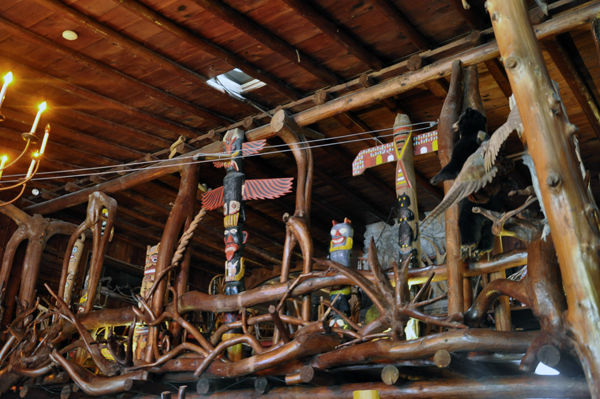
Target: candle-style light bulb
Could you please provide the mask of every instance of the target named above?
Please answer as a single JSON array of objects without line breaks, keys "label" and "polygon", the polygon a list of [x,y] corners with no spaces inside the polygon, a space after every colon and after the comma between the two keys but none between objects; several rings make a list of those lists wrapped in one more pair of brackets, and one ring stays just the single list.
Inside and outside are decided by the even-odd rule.
[{"label": "candle-style light bulb", "polygon": [[30,132],[31,134],[35,134],[35,130],[36,130],[38,124],[41,117],[42,112],[44,112],[45,111],[47,107],[46,102],[44,102],[40,104],[38,108],[39,109],[33,124]]},{"label": "candle-style light bulb", "polygon": [[9,72],[8,74],[4,76],[4,83],[1,90],[0,91],[0,108],[2,104],[3,103],[8,86],[12,81],[13,77],[12,72]]},{"label": "candle-style light bulb", "polygon": [[45,133],[43,139],[42,144],[40,148],[40,155],[43,155],[45,151],[46,146],[48,141],[50,130],[50,124],[47,124],[45,129]]},{"label": "candle-style light bulb", "polygon": [[33,171],[34,168],[37,161],[37,159],[34,154],[34,156],[30,165],[30,167],[26,176],[25,179],[26,180],[30,179],[32,175]]},{"label": "candle-style light bulb", "polygon": [[0,178],[1,178],[4,167],[8,159],[9,158],[5,155],[3,156],[2,157],[0,163]]}]

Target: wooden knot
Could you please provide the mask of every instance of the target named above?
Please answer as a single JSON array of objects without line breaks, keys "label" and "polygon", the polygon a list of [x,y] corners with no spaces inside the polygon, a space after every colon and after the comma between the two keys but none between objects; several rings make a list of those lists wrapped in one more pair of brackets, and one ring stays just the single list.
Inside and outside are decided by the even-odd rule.
[{"label": "wooden knot", "polygon": [[517,59],[513,56],[509,56],[505,61],[505,67],[509,69],[513,69],[517,67],[518,63]]},{"label": "wooden knot", "polygon": [[558,187],[561,181],[561,178],[559,174],[553,171],[551,171],[548,175],[546,182],[549,187],[554,188]]}]

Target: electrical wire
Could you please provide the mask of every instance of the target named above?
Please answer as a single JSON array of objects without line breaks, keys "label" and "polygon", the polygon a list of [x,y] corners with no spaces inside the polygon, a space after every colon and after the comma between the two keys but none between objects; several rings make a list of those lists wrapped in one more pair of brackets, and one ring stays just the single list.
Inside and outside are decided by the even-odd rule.
[{"label": "electrical wire", "polygon": [[[102,171],[84,174],[78,174],[64,175],[61,173],[68,173],[93,170],[97,171],[103,169],[113,169],[124,164],[108,166],[101,166],[90,168],[84,168],[47,172],[40,172],[35,175],[53,175],[49,177],[37,177],[30,180],[33,181],[51,180],[59,178],[78,178],[117,173],[113,170]],[[328,137],[308,141],[300,141],[299,144],[305,144],[313,148],[321,148],[370,140],[375,138],[360,138],[356,139],[339,141],[339,139],[350,138],[367,134],[392,130],[393,128],[382,129],[334,137]],[[227,155],[224,153],[197,153],[192,155],[177,157],[177,162],[186,159],[197,159],[203,157],[214,157],[218,155]],[[292,151],[292,149],[288,148],[283,150],[277,150],[245,156],[243,158],[250,158],[256,156],[279,154]],[[429,122],[420,122],[406,126],[427,125],[423,127],[412,130],[416,132],[429,129],[438,123],[431,121]],[[171,164],[163,165],[148,166],[141,168],[133,168],[127,169],[127,173],[131,173],[136,171],[152,169],[158,169],[171,166]],[[130,166],[156,164],[168,161],[167,160],[158,159],[160,160],[143,161],[135,162],[123,165]],[[187,165],[214,162],[214,159],[206,159],[202,160],[193,160],[192,162],[180,163],[180,165]],[[267,145],[262,149],[276,149],[282,147],[288,147],[288,144]],[[17,178],[25,174],[15,174],[13,175],[5,175],[6,178]],[[317,145],[313,143],[335,140],[334,142]],[[16,182],[19,180],[4,180],[3,183],[9,183]],[[380,138],[394,136],[394,133],[380,136]]]}]

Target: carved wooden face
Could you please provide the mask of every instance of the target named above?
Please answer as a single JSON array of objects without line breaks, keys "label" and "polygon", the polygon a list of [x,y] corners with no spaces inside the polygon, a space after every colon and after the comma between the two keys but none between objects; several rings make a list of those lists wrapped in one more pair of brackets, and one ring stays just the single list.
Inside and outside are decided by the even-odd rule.
[{"label": "carved wooden face", "polygon": [[240,225],[231,227],[225,229],[224,237],[226,258],[228,261],[232,259],[238,251],[241,251],[248,238],[248,233],[242,230]]},{"label": "carved wooden face", "polygon": [[153,267],[156,265],[158,256],[158,251],[160,243],[156,245],[148,248],[146,258],[146,265],[145,263],[146,268]]},{"label": "carved wooden face", "polygon": [[353,235],[354,231],[350,220],[346,218],[343,223],[337,223],[336,221],[332,221],[333,226],[330,232],[331,237],[331,241],[330,252],[340,250],[346,250],[352,248],[352,244]]},{"label": "carved wooden face", "polygon": [[243,136],[238,136],[235,131],[229,131],[223,139],[225,148],[225,152],[231,156],[231,161],[225,163],[227,169],[231,168],[236,171],[241,171],[239,165],[236,159],[242,154]]}]

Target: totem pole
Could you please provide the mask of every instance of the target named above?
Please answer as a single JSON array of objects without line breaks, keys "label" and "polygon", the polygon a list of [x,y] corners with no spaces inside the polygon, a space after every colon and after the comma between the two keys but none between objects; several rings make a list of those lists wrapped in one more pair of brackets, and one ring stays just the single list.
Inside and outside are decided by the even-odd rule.
[{"label": "totem pole", "polygon": [[[142,298],[146,298],[155,281],[156,264],[158,259],[159,244],[152,246],[147,246],[147,251],[145,260],[144,275],[140,290],[140,295]],[[134,359],[141,359],[145,351],[147,345],[148,335],[148,327],[141,322],[136,324],[133,338],[134,354]]]},{"label": "totem pole", "polygon": [[[246,180],[244,172],[244,157],[250,155],[258,153],[265,145],[265,140],[245,143],[245,133],[240,129],[228,130],[223,139],[225,154],[219,157],[225,160],[213,162],[215,167],[226,169],[227,173],[222,187],[210,191],[203,196],[203,206],[208,210],[212,210],[222,206],[224,211],[225,268],[225,295],[236,295],[244,291],[244,279],[245,271],[243,251],[249,235],[244,229],[245,218],[245,200],[277,198],[291,191],[292,178],[253,180]],[[242,344],[228,348],[229,360],[239,360],[242,356]],[[225,313],[225,323],[235,322],[239,317],[239,313]],[[241,334],[241,329],[235,329],[223,335],[223,340],[227,340]]]},{"label": "totem pole", "polygon": [[[339,223],[332,221],[333,226],[330,232],[331,236],[330,251],[330,259],[344,266],[349,267],[353,244],[353,237],[354,231],[349,219],[345,218],[343,223]],[[351,310],[349,302],[351,295],[351,287],[337,285],[332,287],[329,296],[334,308],[347,316],[351,316]],[[330,326],[346,328],[347,326],[344,320],[337,315],[331,317]]]},{"label": "totem pole", "polygon": [[413,138],[411,124],[407,115],[398,114],[395,120],[393,131],[394,135],[393,140],[394,142],[360,151],[353,163],[353,176],[360,175],[368,168],[397,160],[396,171],[396,191],[398,202],[398,211],[399,227],[398,240],[400,247],[399,261],[403,264],[411,255],[410,267],[418,267],[420,260],[420,242],[418,238],[418,217],[415,175],[413,161],[414,153],[421,154],[437,150],[437,132],[430,132],[419,135]]}]

